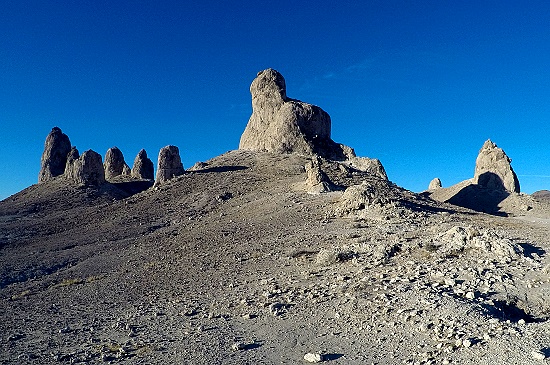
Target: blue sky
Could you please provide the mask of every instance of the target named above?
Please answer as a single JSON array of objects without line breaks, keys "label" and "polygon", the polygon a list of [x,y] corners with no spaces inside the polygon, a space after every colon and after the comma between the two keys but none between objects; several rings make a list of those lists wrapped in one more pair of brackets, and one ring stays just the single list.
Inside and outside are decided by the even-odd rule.
[{"label": "blue sky", "polygon": [[45,1],[3,0],[0,13],[0,165],[0,200],[36,182],[44,140],[53,126],[59,126],[81,152],[92,149],[104,155],[108,147],[119,146],[129,164],[142,147],[154,162],[161,147],[170,144],[179,146],[185,168],[236,148],[251,112],[249,86],[258,71],[272,66],[285,76],[288,96],[320,106],[332,116],[333,140],[354,147],[358,155],[381,159],[392,182],[414,191],[423,191],[433,177],[440,177],[445,187],[473,176],[477,152],[489,137],[510,155],[524,193],[550,188],[550,151],[549,147],[550,97],[550,1],[315,1],[251,1],[227,2],[82,0],[78,1]]}]

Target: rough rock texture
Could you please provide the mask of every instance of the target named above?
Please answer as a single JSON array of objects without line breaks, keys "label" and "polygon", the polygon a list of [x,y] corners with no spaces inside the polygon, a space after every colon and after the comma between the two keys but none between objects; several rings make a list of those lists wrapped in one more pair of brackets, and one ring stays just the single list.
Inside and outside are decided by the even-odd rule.
[{"label": "rough rock texture", "polygon": [[108,149],[105,157],[104,167],[105,173],[105,178],[108,180],[120,175],[129,175],[130,170],[124,159],[123,153],[117,147],[113,147]]},{"label": "rough rock texture", "polygon": [[72,147],[71,151],[68,154],[66,163],[64,176],[69,179],[74,180],[75,178],[75,167],[74,165],[76,160],[78,160],[80,156],[79,153],[78,149],[76,147]]},{"label": "rough rock texture", "polygon": [[306,188],[308,193],[315,194],[329,192],[335,190],[335,187],[326,174],[322,171],[321,166],[321,162],[318,157],[314,157],[311,162],[305,165],[306,173],[307,171]]},{"label": "rough rock texture", "polygon": [[60,128],[54,127],[48,135],[45,142],[44,149],[41,160],[41,168],[39,174],[38,183],[50,180],[55,177],[64,174],[68,154],[71,150],[71,144],[67,135],[62,132]]},{"label": "rough rock texture", "polygon": [[376,177],[386,180],[388,180],[388,178],[384,168],[380,161],[377,159],[373,159],[365,157],[349,157],[348,160],[343,162],[350,167],[354,169],[359,171],[366,172]]},{"label": "rough rock texture", "polygon": [[173,178],[173,177],[181,175],[184,173],[184,169],[179,153],[179,149],[175,146],[170,145],[164,147],[159,151],[158,162],[158,166],[155,184],[158,184]]},{"label": "rough rock texture", "polygon": [[74,161],[74,167],[73,178],[76,183],[81,184],[98,186],[105,182],[105,174],[101,155],[91,149],[83,153],[78,159]]},{"label": "rough rock texture", "polygon": [[280,73],[272,69],[267,69],[258,73],[251,85],[250,90],[252,97],[252,107],[253,111],[246,128],[241,137],[239,149],[280,153],[290,153],[294,152],[308,155],[315,154],[337,160],[344,160],[354,155],[353,150],[338,144],[331,140],[331,120],[329,115],[319,107],[296,100],[287,97],[285,80]]},{"label": "rough rock texture", "polygon": [[146,179],[154,180],[154,166],[153,162],[149,159],[145,150],[141,149],[135,158],[133,166],[131,172],[131,176],[135,178]]},{"label": "rough rock texture", "polygon": [[487,140],[482,147],[476,160],[476,164],[474,178],[474,183],[484,187],[496,190],[504,190],[511,192],[520,193],[520,187],[518,179],[511,165],[511,159],[505,153],[505,152],[490,140]]},{"label": "rough rock texture", "polygon": [[442,188],[442,184],[440,179],[438,178],[434,178],[434,179],[430,181],[429,185],[428,190],[436,190]]}]

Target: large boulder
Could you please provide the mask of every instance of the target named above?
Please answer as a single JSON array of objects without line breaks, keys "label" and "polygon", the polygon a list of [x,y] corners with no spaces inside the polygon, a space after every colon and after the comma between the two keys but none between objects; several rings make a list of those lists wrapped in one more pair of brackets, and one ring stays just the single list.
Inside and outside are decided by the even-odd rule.
[{"label": "large boulder", "polygon": [[38,182],[44,182],[53,179],[53,178],[64,174],[68,154],[71,150],[71,144],[67,135],[62,132],[60,128],[54,127],[48,135],[45,142],[44,149],[41,159],[41,168],[39,173]]},{"label": "large boulder", "polygon": [[154,180],[154,166],[153,162],[149,159],[145,150],[141,149],[135,158],[133,166],[131,170],[131,176],[135,178],[141,179],[145,179]]},{"label": "large boulder", "polygon": [[105,173],[101,155],[91,149],[83,153],[78,159],[74,161],[73,166],[74,171],[72,174],[74,182],[80,184],[98,186],[105,183]]},{"label": "large boulder", "polygon": [[442,184],[440,179],[436,177],[437,178],[432,179],[429,184],[428,190],[433,191],[431,190],[436,190],[442,188]]},{"label": "large boulder", "polygon": [[180,158],[179,151],[178,147],[171,145],[164,147],[159,151],[158,160],[158,165],[156,179],[155,184],[159,184],[166,181],[171,179],[184,173],[184,168]]},{"label": "large boulder", "polygon": [[108,180],[120,175],[130,175],[130,169],[126,163],[124,159],[123,153],[117,147],[113,147],[108,149],[106,154],[104,163],[105,177]]},{"label": "large boulder", "polygon": [[521,192],[518,179],[511,165],[511,160],[502,149],[490,140],[487,140],[482,147],[477,157],[473,182],[483,187],[495,190],[500,190],[517,193]]},{"label": "large boulder", "polygon": [[345,160],[349,157],[354,156],[353,150],[338,144],[331,140],[331,120],[329,115],[319,107],[286,97],[286,82],[281,74],[273,69],[267,69],[258,73],[251,85],[250,90],[252,97],[252,114],[240,140],[239,148],[244,150],[272,152],[277,153],[300,153],[308,155],[316,154],[328,158],[336,160]]}]

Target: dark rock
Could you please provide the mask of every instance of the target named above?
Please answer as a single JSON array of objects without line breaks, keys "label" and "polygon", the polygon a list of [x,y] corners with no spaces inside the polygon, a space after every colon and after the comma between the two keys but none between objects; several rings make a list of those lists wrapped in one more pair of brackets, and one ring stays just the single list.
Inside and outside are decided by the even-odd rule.
[{"label": "dark rock", "polygon": [[145,150],[141,149],[134,160],[134,163],[131,172],[132,177],[142,179],[147,179],[154,180],[154,166],[153,162],[149,159]]},{"label": "dark rock", "polygon": [[39,183],[47,181],[57,176],[63,175],[65,170],[67,160],[67,156],[71,150],[71,144],[67,135],[62,132],[60,128],[54,127],[47,137],[45,142],[44,149],[41,160],[41,167],[38,179]]},{"label": "dark rock", "polygon": [[124,159],[123,153],[117,147],[113,147],[108,149],[105,157],[104,167],[105,173],[105,178],[108,180],[120,175],[129,175],[130,170]]}]

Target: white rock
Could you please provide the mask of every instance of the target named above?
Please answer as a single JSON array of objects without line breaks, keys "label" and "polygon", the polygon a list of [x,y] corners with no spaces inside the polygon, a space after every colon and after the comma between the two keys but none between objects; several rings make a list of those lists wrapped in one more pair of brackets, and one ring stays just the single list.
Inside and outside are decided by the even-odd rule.
[{"label": "white rock", "polygon": [[311,363],[318,363],[323,361],[323,355],[318,353],[308,353],[304,355],[304,360]]},{"label": "white rock", "polygon": [[531,352],[532,357],[537,360],[545,360],[546,356],[545,355],[542,351],[535,350]]}]

